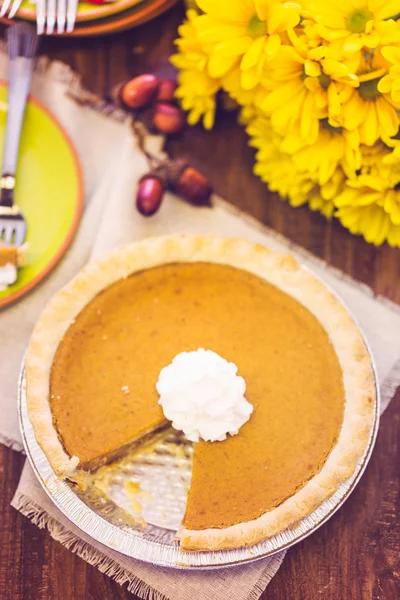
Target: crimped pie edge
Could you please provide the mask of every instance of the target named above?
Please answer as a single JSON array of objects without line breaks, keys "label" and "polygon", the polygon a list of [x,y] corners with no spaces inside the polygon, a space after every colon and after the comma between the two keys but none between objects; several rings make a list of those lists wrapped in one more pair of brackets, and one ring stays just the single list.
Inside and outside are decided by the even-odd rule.
[{"label": "crimped pie edge", "polygon": [[105,257],[88,264],[62,289],[47,304],[33,331],[26,358],[27,401],[28,413],[38,442],[59,477],[74,477],[80,458],[69,456],[64,450],[54,427],[48,399],[50,372],[55,352],[60,341],[78,313],[103,289],[135,272],[164,264],[176,262],[209,262],[225,264],[254,273],[295,298],[316,316],[329,335],[341,365],[345,392],[345,410],[343,423],[337,442],[322,469],[293,496],[274,509],[253,520],[221,529],[189,530],[182,527],[179,533],[181,548],[189,550],[218,550],[250,545],[280,532],[309,514],[336,491],[339,485],[352,475],[367,446],[374,418],[375,388],[373,369],[368,351],[358,328],[345,308],[326,286],[298,263],[291,255],[282,254],[246,240],[208,235],[175,235],[148,239],[117,248]]}]

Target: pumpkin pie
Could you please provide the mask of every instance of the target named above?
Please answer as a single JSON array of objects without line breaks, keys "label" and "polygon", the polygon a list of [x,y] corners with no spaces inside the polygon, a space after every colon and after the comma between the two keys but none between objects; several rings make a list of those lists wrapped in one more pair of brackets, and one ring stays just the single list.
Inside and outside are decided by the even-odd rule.
[{"label": "pumpkin pie", "polygon": [[27,248],[26,244],[17,247],[17,246],[6,244],[4,242],[0,242],[0,291],[4,291],[8,286],[13,284],[17,279],[17,269],[26,264]]},{"label": "pumpkin pie", "polygon": [[168,424],[158,403],[156,384],[160,372],[179,352],[207,348],[235,363],[246,382],[246,398],[255,408],[250,418],[235,435],[223,441],[195,443],[192,478],[185,515],[179,537],[183,549],[204,550],[233,548],[252,544],[280,532],[313,511],[353,473],[366,448],[374,417],[375,386],[371,360],[359,330],[339,300],[318,280],[289,255],[284,255],[246,241],[209,236],[181,236],[150,239],[114,250],[108,257],[88,265],[48,303],[34,330],[26,358],[28,411],[37,439],[58,477],[74,479],[120,456]]}]

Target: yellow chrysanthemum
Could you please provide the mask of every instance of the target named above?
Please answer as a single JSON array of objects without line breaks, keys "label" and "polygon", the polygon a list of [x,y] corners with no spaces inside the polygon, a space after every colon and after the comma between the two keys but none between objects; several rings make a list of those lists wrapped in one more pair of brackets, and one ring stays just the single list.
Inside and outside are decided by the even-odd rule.
[{"label": "yellow chrysanthemum", "polygon": [[193,10],[188,10],[187,19],[178,29],[180,36],[176,41],[179,53],[171,57],[171,63],[179,69],[178,80],[178,87],[175,95],[180,99],[183,110],[188,111],[188,124],[195,124],[202,118],[205,129],[211,129],[214,122],[216,106],[216,95],[221,86],[220,80],[210,77],[207,71],[209,57],[204,46],[199,42],[194,24],[199,15]]},{"label": "yellow chrysanthemum", "polygon": [[198,13],[191,9],[186,12],[186,19],[178,28],[178,32],[180,37],[175,40],[175,44],[178,48],[179,54],[173,55],[170,60],[177,68],[182,69],[194,70],[201,71],[205,71],[209,58],[209,54],[211,47],[201,43],[199,40],[195,24],[199,17]]},{"label": "yellow chrysanthemum", "polygon": [[241,84],[241,72],[237,69],[233,69],[225,75],[221,80],[221,84],[223,88],[236,102],[242,106],[258,106],[266,96],[267,92],[267,88],[263,84],[259,84],[250,90],[243,88]]},{"label": "yellow chrysanthemum", "polygon": [[281,150],[291,155],[295,168],[310,175],[321,186],[327,184],[339,166],[343,169],[347,176],[354,176],[355,172],[361,167],[361,153],[358,131],[348,131],[341,128],[333,128],[325,121],[321,121],[321,128],[316,142],[312,144],[306,144],[298,138],[287,136],[280,145]]},{"label": "yellow chrysanthemum", "polygon": [[216,100],[215,96],[220,87],[219,82],[210,78],[207,73],[204,72],[190,71],[181,71],[178,75],[178,87],[176,91],[176,97],[180,99],[182,108],[189,113],[187,120],[190,125],[194,125],[202,118],[205,129],[211,129],[214,123],[216,106]]},{"label": "yellow chrysanthemum", "polygon": [[380,80],[378,84],[378,91],[384,94],[389,92],[394,103],[400,104],[400,46],[386,46],[382,48],[381,52],[385,59],[392,65],[389,70],[389,73]]},{"label": "yellow chrysanthemum", "polygon": [[384,164],[383,160],[389,151],[383,145],[379,145],[373,149],[372,157],[365,156],[360,174],[356,177],[347,180],[343,190],[334,200],[337,208],[336,215],[345,227],[349,229],[351,233],[363,235],[367,242],[379,245],[386,241],[392,246],[400,247],[400,162],[396,168]]},{"label": "yellow chrysanthemum", "polygon": [[325,184],[318,187],[313,190],[308,201],[311,210],[318,211],[322,213],[328,220],[334,215],[334,200],[340,192],[344,185],[345,177],[343,170],[339,167],[337,167],[329,181]]},{"label": "yellow chrysanthemum", "polygon": [[341,104],[351,95],[353,87],[358,87],[358,79],[348,66],[330,57],[326,47],[322,46],[309,48],[306,36],[298,36],[293,32],[287,32],[292,45],[283,45],[276,58],[271,62],[269,76],[275,87],[261,103],[260,108],[271,115],[272,125],[282,136],[295,131],[309,144],[315,143],[319,134],[319,120],[327,118],[331,125],[338,126],[341,122]]},{"label": "yellow chrysanthemum", "polygon": [[250,145],[257,149],[254,173],[267,183],[270,190],[278,192],[283,198],[287,198],[292,206],[300,206],[308,202],[312,210],[317,210],[330,219],[334,208],[333,200],[344,180],[344,174],[342,170],[336,167],[330,172],[330,177],[319,186],[319,171],[318,167],[300,169],[293,156],[281,150],[282,138],[274,131],[268,118],[258,116],[250,121],[246,129],[250,137]]},{"label": "yellow chrysanthemum", "polygon": [[303,4],[306,8],[308,17],[315,21],[318,34],[327,41],[332,42],[339,40],[344,52],[356,52],[364,47],[375,48],[380,44],[389,44],[400,40],[400,31],[393,17],[399,13],[399,0],[304,0]]},{"label": "yellow chrysanthemum", "polygon": [[399,114],[387,95],[381,94],[378,90],[379,79],[373,79],[373,80],[361,82],[358,90],[353,90],[351,96],[342,106],[343,124],[346,129],[357,129],[359,133],[361,143],[371,146],[381,138],[390,138],[395,136],[399,130],[400,122]]},{"label": "yellow chrysanthemum", "polygon": [[298,4],[281,0],[196,0],[204,14],[188,11],[188,19],[179,30],[178,53],[171,60],[179,69],[177,94],[184,109],[189,111],[189,124],[202,119],[207,129],[213,125],[217,92],[221,89],[241,107],[239,120],[250,136],[250,143],[256,150],[254,171],[266,184],[294,206],[306,205],[328,217],[337,217],[346,228],[375,244],[387,243],[400,247],[400,20],[393,19],[400,10],[399,0],[302,0],[302,21]]},{"label": "yellow chrysanthemum", "polygon": [[299,206],[306,203],[311,189],[315,186],[315,182],[310,179],[307,175],[299,173],[294,167],[290,156],[282,153],[278,148],[282,138],[272,129],[270,119],[263,117],[258,117],[251,121],[246,129],[250,137],[249,144],[257,149],[256,158],[256,163],[253,169],[254,173],[260,177],[268,186],[270,190],[276,191],[283,197],[288,197],[291,203],[295,206]]},{"label": "yellow chrysanthemum", "polygon": [[223,76],[234,67],[240,69],[241,77],[241,84],[244,89],[250,89],[256,86],[261,80],[264,67],[267,60],[276,55],[281,44],[280,34],[297,25],[300,19],[300,6],[294,2],[275,0],[197,0],[198,6],[205,14],[200,16],[196,24],[200,41],[213,46],[208,67],[211,76],[218,78]]}]

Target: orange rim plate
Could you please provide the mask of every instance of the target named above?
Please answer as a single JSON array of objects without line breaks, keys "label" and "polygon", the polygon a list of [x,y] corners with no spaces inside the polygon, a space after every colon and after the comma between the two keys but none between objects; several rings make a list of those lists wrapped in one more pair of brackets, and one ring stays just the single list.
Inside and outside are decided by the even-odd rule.
[{"label": "orange rim plate", "polygon": [[[89,21],[76,25],[75,29],[70,33],[61,34],[62,36],[71,37],[85,37],[101,35],[106,35],[127,30],[138,26],[160,15],[176,4],[179,0],[149,0],[140,3],[123,12],[109,16],[110,17],[94,21]],[[14,21],[3,17],[0,22],[9,25]]]},{"label": "orange rim plate", "polygon": [[[0,293],[0,307],[4,307],[25,295],[47,276],[64,254],[74,237],[82,212],[84,193],[83,176],[76,152],[67,134],[52,114],[36,98],[30,97],[28,103],[22,134],[17,172],[16,195],[16,202],[20,207],[27,221],[28,227],[27,233],[28,253],[27,265],[18,271],[18,279],[14,284]],[[0,139],[4,140],[7,103],[7,87],[5,82],[0,82]],[[2,152],[1,143],[0,160]]]},{"label": "orange rim plate", "polygon": [[[77,14],[77,22],[100,19],[122,12],[143,2],[145,0],[119,0],[115,1],[110,1],[103,4],[98,4],[87,2],[79,2]],[[17,17],[31,21],[36,21],[36,12],[34,3],[29,0],[23,0],[20,7],[17,12]]]}]

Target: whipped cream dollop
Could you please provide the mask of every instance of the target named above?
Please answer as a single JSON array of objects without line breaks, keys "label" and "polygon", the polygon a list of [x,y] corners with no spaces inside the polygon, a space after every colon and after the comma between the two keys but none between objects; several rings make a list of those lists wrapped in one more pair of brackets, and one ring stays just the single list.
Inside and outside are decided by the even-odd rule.
[{"label": "whipped cream dollop", "polygon": [[17,278],[17,269],[15,265],[11,263],[8,263],[0,267],[0,291],[4,291],[7,287],[15,282]]},{"label": "whipped cream dollop", "polygon": [[235,364],[226,360],[212,350],[198,349],[197,351],[183,352],[177,355],[170,364],[161,370],[156,386],[157,391],[160,396],[159,403],[162,407],[166,418],[171,421],[174,428],[183,431],[187,438],[192,441],[197,442],[200,438],[206,441],[221,441],[227,438],[227,434],[233,435],[237,434],[241,426],[248,421],[253,410],[253,406],[244,397],[246,386],[244,378],[237,375],[238,368]]}]

